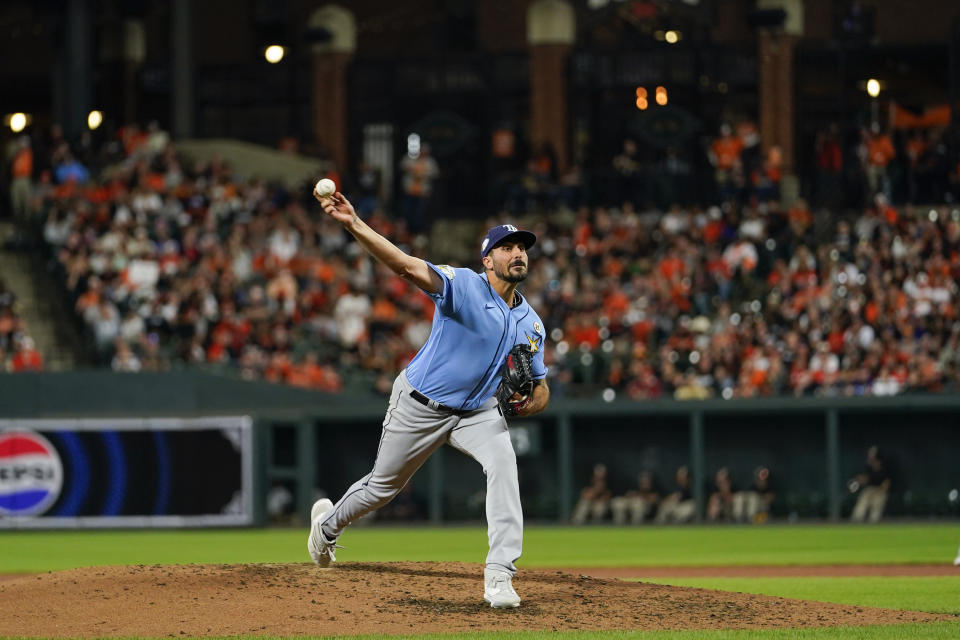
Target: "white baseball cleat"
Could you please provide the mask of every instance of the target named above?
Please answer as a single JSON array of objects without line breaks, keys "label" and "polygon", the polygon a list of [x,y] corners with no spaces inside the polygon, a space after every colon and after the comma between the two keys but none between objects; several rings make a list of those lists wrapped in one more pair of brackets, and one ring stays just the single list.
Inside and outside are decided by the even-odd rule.
[{"label": "white baseball cleat", "polygon": [[335,561],[336,540],[329,540],[323,532],[321,525],[326,516],[333,508],[333,503],[328,499],[324,498],[315,502],[311,510],[311,527],[307,545],[308,551],[314,563],[323,568],[329,567],[330,563]]},{"label": "white baseball cleat", "polygon": [[953,562],[954,566],[960,566],[960,549],[958,549],[958,554],[956,558],[955,558]]},{"label": "white baseball cleat", "polygon": [[509,572],[495,569],[485,568],[484,575],[485,583],[484,600],[494,608],[514,608],[520,606],[521,599],[512,586],[512,576]]}]

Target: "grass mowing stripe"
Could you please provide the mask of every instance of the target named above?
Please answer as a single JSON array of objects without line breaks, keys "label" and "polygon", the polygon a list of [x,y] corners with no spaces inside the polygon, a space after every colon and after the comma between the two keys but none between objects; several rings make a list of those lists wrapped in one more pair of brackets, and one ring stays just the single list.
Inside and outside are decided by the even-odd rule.
[{"label": "grass mowing stripe", "polygon": [[[434,634],[398,637],[404,640],[553,640],[557,639],[566,640],[828,640],[954,640],[960,632],[960,623],[941,623],[862,627],[839,627],[812,629],[752,630],[666,631],[634,632],[613,631],[607,632],[487,632],[464,634]],[[378,637],[384,636],[364,636],[362,640]],[[391,640],[399,639],[395,635]]]},{"label": "grass mowing stripe", "polygon": [[[693,566],[927,563],[949,562],[954,557],[960,537],[960,523],[937,524],[815,525],[634,527],[565,527],[533,526],[526,529],[521,567]],[[307,562],[305,546],[307,529],[286,529],[99,531],[0,531],[0,573],[30,572],[112,564],[287,562]],[[467,527],[352,527],[341,538],[343,561],[446,561],[483,562],[486,552],[486,529],[480,524]]]},{"label": "grass mowing stripe", "polygon": [[[618,631],[596,632],[554,631],[530,632],[481,632],[392,636],[374,635],[332,637],[347,640],[369,640],[387,638],[391,640],[955,640],[960,634],[960,623],[945,622],[940,623],[861,627],[839,627],[769,630],[709,630],[687,631]],[[312,640],[310,636],[285,637],[281,636],[233,636],[219,640]],[[126,640],[151,640],[142,638],[132,638]],[[179,636],[185,640],[191,640],[189,636]],[[202,640],[218,640],[213,637]]]},{"label": "grass mowing stripe", "polygon": [[960,615],[960,575],[956,576],[860,577],[722,578],[642,578],[644,582],[730,591],[865,606]]},{"label": "grass mowing stripe", "polygon": [[[609,631],[611,632],[487,632],[463,634],[431,634],[411,636],[391,636],[392,640],[500,640],[720,640],[955,640],[960,632],[960,623],[941,623],[862,627],[837,627],[813,629],[753,630],[658,631],[640,632]],[[384,636],[362,636],[365,640]]]},{"label": "grass mowing stripe", "polygon": [[[950,561],[960,540],[960,526],[951,523],[942,525],[779,525],[759,527],[739,526],[655,527],[644,529],[591,528],[589,551],[594,562],[582,566],[697,566],[932,563]],[[526,535],[524,561],[537,566],[577,566],[570,555],[580,555],[574,546],[582,539],[582,529],[567,528],[555,530],[534,530]],[[538,545],[541,534],[550,542],[562,542],[559,549],[552,544]]]},{"label": "grass mowing stripe", "polygon": [[[91,566],[134,564],[263,563],[310,562],[306,547],[307,529],[195,529],[191,530],[145,530],[0,532],[0,573],[33,572]],[[350,557],[344,560],[365,561],[483,561],[486,553],[486,531],[482,528],[374,528],[355,527],[340,539]]]}]

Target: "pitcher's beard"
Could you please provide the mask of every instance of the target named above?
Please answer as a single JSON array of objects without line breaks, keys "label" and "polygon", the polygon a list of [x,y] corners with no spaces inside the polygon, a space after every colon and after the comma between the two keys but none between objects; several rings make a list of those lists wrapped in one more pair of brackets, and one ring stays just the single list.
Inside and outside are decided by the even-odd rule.
[{"label": "pitcher's beard", "polygon": [[527,278],[528,272],[527,268],[525,267],[518,273],[511,272],[512,267],[508,267],[505,271],[502,272],[498,270],[496,272],[497,276],[502,280],[514,284],[522,282]]}]

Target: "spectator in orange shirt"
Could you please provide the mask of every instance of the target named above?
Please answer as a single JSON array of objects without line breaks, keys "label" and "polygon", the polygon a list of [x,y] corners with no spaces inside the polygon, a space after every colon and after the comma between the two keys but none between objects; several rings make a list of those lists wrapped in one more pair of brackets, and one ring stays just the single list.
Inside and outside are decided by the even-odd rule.
[{"label": "spectator in orange shirt", "polygon": [[703,239],[706,244],[711,245],[721,241],[727,229],[721,210],[718,206],[711,206],[707,212],[707,216],[708,220],[703,229]]},{"label": "spectator in orange shirt", "polygon": [[32,339],[28,336],[23,336],[17,343],[16,350],[11,360],[11,367],[13,372],[36,371],[42,371],[44,367],[43,358],[39,351],[36,350]]},{"label": "spectator in orange shirt", "polygon": [[317,353],[313,351],[305,353],[302,362],[291,366],[286,381],[289,385],[312,389],[319,389],[329,391],[333,390],[327,379],[326,373],[319,363]]},{"label": "spectator in orange shirt", "polygon": [[268,381],[277,383],[286,381],[290,373],[293,366],[287,353],[283,351],[274,351],[270,357],[269,364],[265,371],[264,376]]},{"label": "spectator in orange shirt", "polygon": [[14,218],[24,223],[30,218],[29,203],[32,188],[33,154],[29,137],[25,135],[20,137],[16,144],[16,149],[13,155],[11,166],[11,174],[10,193],[11,211]]},{"label": "spectator in orange shirt", "polygon": [[720,129],[720,136],[714,140],[708,153],[709,160],[715,168],[715,178],[718,191],[722,199],[727,199],[732,193],[734,172],[740,166],[740,154],[743,148],[743,143],[740,137],[734,136],[729,124],[724,123]]},{"label": "spectator in orange shirt", "polygon": [[788,224],[794,236],[802,241],[806,239],[807,231],[812,227],[814,220],[805,199],[799,198],[788,212]]},{"label": "spectator in orange shirt", "polygon": [[751,181],[755,196],[758,200],[765,201],[779,199],[783,160],[782,151],[778,145],[772,145],[768,151],[767,155],[759,161],[758,166],[751,171]]},{"label": "spectator in orange shirt", "polygon": [[142,132],[138,124],[134,123],[122,127],[118,132],[117,135],[123,145],[125,154],[130,157],[135,154],[146,144],[148,137],[146,133]]},{"label": "spectator in orange shirt", "polygon": [[896,154],[889,135],[881,131],[878,124],[874,123],[869,131],[864,133],[866,149],[865,167],[868,186],[871,197],[880,190],[889,197],[890,189],[887,176],[887,167]]}]

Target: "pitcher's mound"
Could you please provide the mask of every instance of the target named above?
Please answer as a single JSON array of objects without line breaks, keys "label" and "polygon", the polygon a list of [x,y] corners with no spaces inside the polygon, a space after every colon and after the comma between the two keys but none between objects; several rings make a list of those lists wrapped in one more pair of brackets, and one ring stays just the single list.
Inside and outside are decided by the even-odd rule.
[{"label": "pitcher's mound", "polygon": [[761,596],[592,578],[562,571],[523,570],[513,582],[524,603],[516,610],[492,610],[482,599],[482,566],[460,563],[343,563],[323,571],[311,564],[140,566],[86,568],[21,577],[0,583],[0,636],[86,637],[93,636],[194,636],[259,635],[399,634],[494,630],[623,630],[761,628],[885,624],[942,620],[948,616],[811,602]]}]

